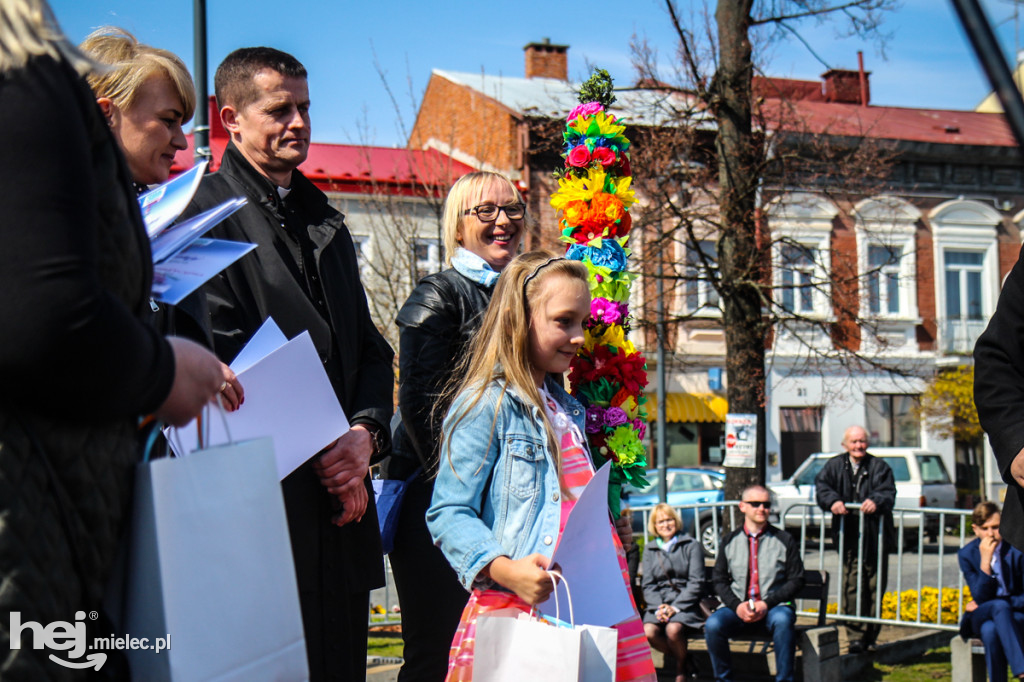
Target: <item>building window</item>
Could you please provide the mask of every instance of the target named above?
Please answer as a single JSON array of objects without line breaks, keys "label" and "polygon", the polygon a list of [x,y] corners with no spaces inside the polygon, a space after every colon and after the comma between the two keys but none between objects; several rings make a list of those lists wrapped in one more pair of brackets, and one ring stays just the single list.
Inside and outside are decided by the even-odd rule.
[{"label": "building window", "polygon": [[417,282],[427,275],[439,271],[441,267],[440,262],[440,247],[439,243],[436,239],[416,238],[412,244],[413,252],[413,260],[415,271],[415,281]]},{"label": "building window", "polygon": [[783,308],[788,312],[798,314],[808,314],[814,312],[815,287],[814,278],[816,266],[815,259],[816,249],[802,244],[783,244],[780,251],[780,264],[782,289],[781,300]]},{"label": "building window", "polygon": [[868,251],[867,293],[869,311],[874,314],[881,314],[898,315],[900,311],[900,297],[899,293],[900,277],[900,259],[902,254],[898,247],[879,245],[869,245]]},{"label": "building window", "polygon": [[919,403],[919,396],[915,394],[865,394],[866,414],[866,428],[868,432],[870,445],[877,446],[920,447],[920,424],[916,414],[916,408]]},{"label": "building window", "polygon": [[716,307],[719,303],[719,296],[708,277],[708,270],[717,267],[717,247],[714,241],[700,241],[699,246],[699,251],[695,249],[687,249],[686,256],[685,291],[687,308],[691,313],[706,307]]},{"label": "building window", "polygon": [[976,201],[959,199],[938,205],[930,214],[935,244],[935,267],[936,305],[940,347],[945,353],[966,354],[971,352],[978,337],[984,330],[987,318],[992,314],[999,294],[1000,282],[997,236],[997,227],[1003,221],[1003,215],[987,204]]},{"label": "building window", "polygon": [[982,276],[985,254],[978,252],[946,250],[944,254],[944,264],[946,291],[946,313],[949,320],[979,320],[983,319],[982,294]]}]

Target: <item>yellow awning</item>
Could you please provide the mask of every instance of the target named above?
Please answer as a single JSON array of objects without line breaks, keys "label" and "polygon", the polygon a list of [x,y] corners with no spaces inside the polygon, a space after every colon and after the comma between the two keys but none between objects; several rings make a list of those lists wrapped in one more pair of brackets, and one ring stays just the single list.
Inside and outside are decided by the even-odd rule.
[{"label": "yellow awning", "polygon": [[[714,394],[668,393],[666,397],[666,421],[671,422],[689,423],[702,422],[724,422],[728,409],[728,403],[725,398]],[[657,420],[657,397],[653,392],[646,394],[647,402],[644,406],[648,414],[648,419],[653,422]]]}]

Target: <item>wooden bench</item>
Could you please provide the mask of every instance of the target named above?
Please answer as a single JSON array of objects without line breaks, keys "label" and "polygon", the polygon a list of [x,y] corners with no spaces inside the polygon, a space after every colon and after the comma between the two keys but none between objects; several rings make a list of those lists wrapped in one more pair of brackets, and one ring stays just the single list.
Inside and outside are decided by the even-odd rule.
[{"label": "wooden bench", "polygon": [[[803,680],[818,682],[841,682],[842,676],[838,630],[835,625],[827,625],[826,620],[829,591],[829,575],[828,571],[806,570],[804,574],[804,585],[795,598],[817,602],[817,620],[812,624],[797,624],[796,629],[797,647],[801,654],[801,667]],[[767,654],[772,642],[770,633],[766,632],[740,635],[731,641],[750,642],[748,653],[755,653],[755,647],[761,643],[761,654]],[[702,590],[703,596],[716,596],[712,583],[713,566],[706,566]],[[774,658],[770,666],[774,669]]]}]

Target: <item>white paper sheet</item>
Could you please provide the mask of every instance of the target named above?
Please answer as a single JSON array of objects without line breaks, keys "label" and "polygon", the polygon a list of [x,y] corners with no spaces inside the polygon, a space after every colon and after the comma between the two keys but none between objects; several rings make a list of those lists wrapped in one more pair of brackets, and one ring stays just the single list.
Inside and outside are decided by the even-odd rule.
[{"label": "white paper sheet", "polygon": [[[635,613],[618,561],[612,537],[613,529],[608,508],[609,462],[599,469],[580,495],[571,512],[552,558],[552,564],[557,564],[570,585],[576,624],[611,626],[621,622]],[[550,598],[538,606],[540,613],[553,617],[555,613],[555,600]],[[560,584],[561,604],[567,604],[564,589]],[[562,620],[569,620],[564,609],[561,614]]]},{"label": "white paper sheet", "polygon": [[154,263],[159,263],[172,258],[213,227],[243,206],[248,201],[244,198],[238,197],[226,201],[215,207],[165,229],[156,237],[151,240],[152,255]]},{"label": "white paper sheet", "polygon": [[[348,430],[349,423],[339,404],[308,332],[304,332],[237,375],[245,391],[244,404],[235,412],[226,414],[225,420],[214,412],[209,424],[209,444],[221,444],[229,441],[223,421],[229,425],[231,440],[238,441],[267,436],[273,437],[279,477],[282,479]],[[198,448],[197,424],[193,422],[169,435],[169,440],[179,457]]]},{"label": "white paper sheet", "polygon": [[149,238],[153,239],[179,216],[185,210],[199,185],[208,163],[203,161],[179,175],[140,195],[138,199]]},{"label": "white paper sheet", "polygon": [[272,317],[268,317],[231,363],[230,367],[236,374],[240,374],[288,342],[286,337]]}]

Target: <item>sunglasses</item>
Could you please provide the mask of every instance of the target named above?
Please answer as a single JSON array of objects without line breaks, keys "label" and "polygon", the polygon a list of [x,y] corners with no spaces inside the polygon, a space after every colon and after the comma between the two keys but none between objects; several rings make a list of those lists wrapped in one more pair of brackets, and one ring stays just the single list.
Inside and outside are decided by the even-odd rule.
[{"label": "sunglasses", "polygon": [[744,501],[744,503],[751,506],[755,508],[761,508],[770,509],[771,505],[771,501],[754,500],[749,501]]}]

